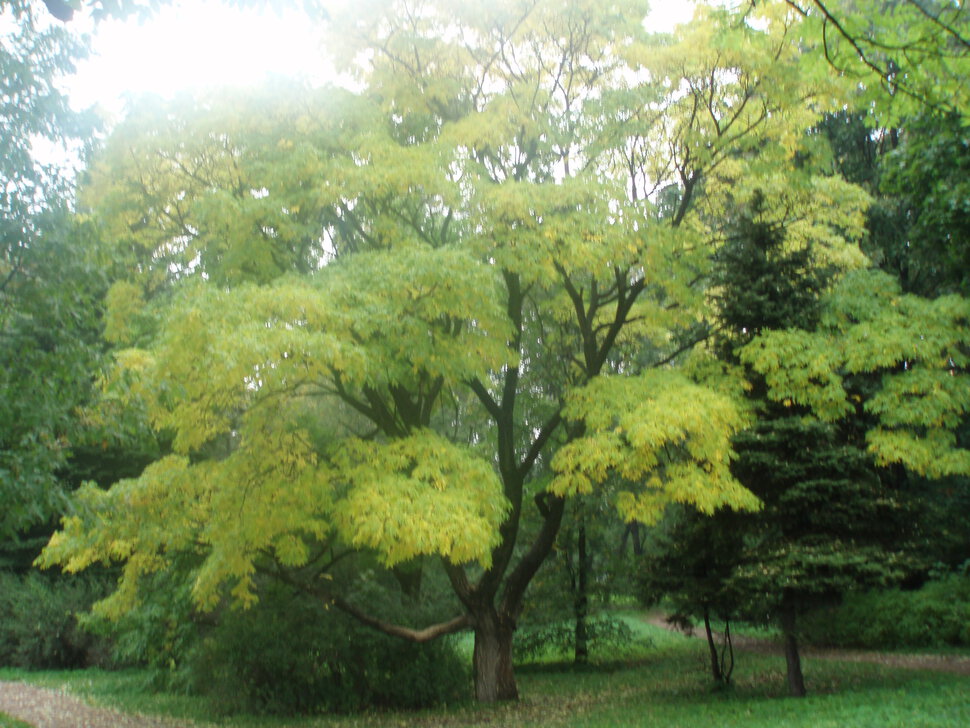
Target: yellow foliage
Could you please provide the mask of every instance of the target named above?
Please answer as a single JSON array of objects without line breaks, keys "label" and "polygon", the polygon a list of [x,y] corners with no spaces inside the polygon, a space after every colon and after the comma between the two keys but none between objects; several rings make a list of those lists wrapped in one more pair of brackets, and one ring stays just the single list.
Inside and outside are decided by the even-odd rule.
[{"label": "yellow foliage", "polygon": [[635,377],[599,377],[586,386],[570,393],[564,413],[569,419],[584,423],[585,435],[561,447],[551,463],[556,475],[549,488],[558,495],[586,493],[613,473],[629,483],[644,483],[640,492],[623,492],[617,504],[625,518],[650,523],[658,519],[669,502],[689,503],[708,514],[719,507],[758,508],[758,500],[730,475],[729,465],[732,455],[730,436],[744,424],[744,417],[732,399],[696,384],[676,372],[657,370]]}]

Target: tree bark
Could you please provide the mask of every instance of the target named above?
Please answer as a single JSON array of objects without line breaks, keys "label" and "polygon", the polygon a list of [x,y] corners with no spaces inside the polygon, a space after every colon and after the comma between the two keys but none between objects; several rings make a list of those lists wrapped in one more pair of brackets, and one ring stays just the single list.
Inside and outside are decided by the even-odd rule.
[{"label": "tree bark", "polygon": [[710,622],[710,615],[708,607],[704,607],[703,615],[706,634],[709,649],[712,678],[716,683],[720,683],[724,682],[724,677],[721,670],[720,659]]},{"label": "tree bark", "polygon": [[794,605],[786,604],[782,608],[781,615],[782,629],[784,637],[785,652],[787,667],[787,676],[790,695],[794,697],[803,697],[807,695],[801,665],[796,635],[796,611]]},{"label": "tree bark", "polygon": [[503,701],[518,700],[518,693],[513,669],[512,652],[512,644],[514,633],[514,623],[502,617],[492,608],[480,615],[475,619],[473,664],[475,695],[477,702],[489,703]]}]

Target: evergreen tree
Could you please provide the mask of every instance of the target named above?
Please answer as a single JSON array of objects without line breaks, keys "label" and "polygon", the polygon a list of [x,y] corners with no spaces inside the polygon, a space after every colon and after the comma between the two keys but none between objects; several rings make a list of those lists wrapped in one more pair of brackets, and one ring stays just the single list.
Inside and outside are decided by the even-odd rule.
[{"label": "evergreen tree", "polygon": [[[755,424],[734,438],[737,459],[731,470],[765,505],[761,512],[746,519],[744,550],[730,582],[751,609],[770,614],[778,622],[784,635],[790,694],[805,695],[797,641],[797,614],[822,600],[832,599],[858,584],[885,583],[899,577],[898,556],[893,549],[897,501],[883,488],[878,475],[851,428],[818,421],[793,403],[766,401],[764,378],[749,369],[745,374],[756,415]],[[726,245],[720,260],[721,293],[717,301],[723,327],[719,353],[733,364],[739,363],[736,350],[756,336],[773,330],[794,329],[813,330],[819,321],[821,296],[833,272],[816,263],[811,247],[793,248],[787,243],[783,228],[762,220],[755,204],[753,217],[740,221],[737,235]]]}]

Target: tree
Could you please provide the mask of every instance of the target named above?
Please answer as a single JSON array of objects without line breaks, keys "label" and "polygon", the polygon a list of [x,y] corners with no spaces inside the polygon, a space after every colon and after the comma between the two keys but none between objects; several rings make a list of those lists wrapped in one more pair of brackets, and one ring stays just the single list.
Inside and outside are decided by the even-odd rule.
[{"label": "tree", "polygon": [[889,204],[896,204],[896,218],[901,221],[896,250],[885,244],[884,269],[897,270],[904,292],[931,297],[944,293],[970,294],[970,281],[967,274],[970,263],[965,242],[970,234],[970,198],[967,179],[970,171],[970,152],[965,122],[956,114],[942,117],[925,114],[910,120],[902,131],[900,144],[880,160],[881,182],[880,189]]},{"label": "tree", "polygon": [[965,115],[970,101],[963,80],[970,70],[970,14],[964,4],[930,0],[835,0],[788,0],[788,4],[807,19],[814,36],[821,40],[821,49],[825,58],[838,73],[848,76],[858,83],[867,101],[874,102],[884,122],[891,126],[896,121],[921,113]]},{"label": "tree", "polygon": [[[891,496],[885,493],[864,454],[853,444],[849,428],[840,431],[805,417],[806,412],[765,400],[765,383],[756,372],[741,370],[754,421],[734,438],[735,457],[733,474],[763,501],[764,508],[756,514],[717,513],[714,519],[690,512],[681,514],[659,560],[647,573],[647,583],[673,594],[681,617],[702,616],[706,621],[714,680],[725,681],[723,657],[718,654],[709,626],[712,611],[727,619],[740,615],[769,614],[778,619],[785,635],[790,691],[797,696],[805,694],[796,637],[796,615],[815,601],[835,598],[852,584],[884,583],[898,573],[893,543]],[[714,299],[718,326],[712,347],[726,366],[739,367],[738,351],[751,340],[775,330],[814,330],[828,281],[836,273],[811,243],[792,245],[758,194],[747,209],[743,209],[733,232],[719,252]]]},{"label": "tree", "polygon": [[[711,676],[715,684],[720,686],[729,684],[734,665],[734,657],[730,623],[742,614],[744,604],[741,596],[733,586],[731,579],[741,559],[746,523],[739,512],[721,509],[709,515],[687,508],[671,509],[650,535],[639,573],[640,599],[646,605],[654,605],[666,596],[673,608],[667,619],[686,628],[692,628],[696,617],[703,620],[708,647]],[[724,622],[723,644],[719,647],[712,626],[714,618]]]},{"label": "tree", "polygon": [[[863,270],[845,277],[828,298],[820,323],[816,331],[776,331],[761,335],[741,351],[741,359],[766,378],[769,396],[784,406],[798,405],[809,408],[822,421],[814,426],[822,434],[826,427],[862,427],[869,455],[879,467],[904,469],[915,474],[936,478],[966,474],[970,459],[955,435],[967,413],[965,329],[969,303],[955,296],[941,297],[931,301],[900,293],[897,284],[885,274]],[[880,580],[877,554],[861,551],[847,562],[847,553],[831,553],[832,560],[808,553],[812,558],[794,563],[792,567],[809,579],[820,565],[827,566],[821,585],[838,592],[838,581],[855,570]],[[880,537],[868,524],[892,523],[892,513],[870,514],[849,511],[841,515],[823,513],[827,521],[835,515],[855,532],[870,530],[869,540]],[[866,481],[857,479],[854,503],[866,504]],[[795,463],[788,445],[779,462]],[[787,621],[793,627],[795,607],[789,606]],[[793,561],[788,553],[778,554],[781,563]],[[791,513],[783,523],[799,523]],[[788,577],[788,582],[798,586],[799,578]],[[821,454],[828,450],[816,445]]]},{"label": "tree", "polygon": [[[192,592],[202,609],[228,598],[251,603],[257,572],[290,581],[385,632],[421,642],[464,627],[474,629],[475,696],[484,702],[517,697],[510,646],[529,583],[553,546],[569,497],[590,492],[613,474],[626,484],[616,502],[624,517],[650,523],[669,502],[693,503],[701,511],[758,505],[729,473],[730,436],[743,422],[734,401],[667,366],[691,346],[719,217],[733,194],[765,185],[801,233],[818,232],[834,255],[852,255],[843,230],[860,216],[861,196],[836,180],[808,175],[797,188],[783,180],[820,109],[838,101],[839,82],[806,71],[806,57],[789,40],[797,21],[783,6],[769,6],[758,28],[711,10],[679,38],[645,36],[638,5],[548,1],[481,6],[445,2],[418,7],[390,2],[356,9],[336,34],[344,60],[363,59],[361,94],[281,89],[265,98],[200,99],[193,111],[165,106],[117,131],[92,179],[91,195],[121,250],[130,251],[133,278],[111,296],[115,340],[141,344],[118,353],[120,380],[172,439],[173,453],[106,491],[88,485],[41,560],[76,571],[98,561],[124,561],[123,579],[102,610],[120,615],[137,599],[142,578],[167,567],[178,552],[198,552]],[[386,623],[330,587],[326,565],[349,549],[371,551],[390,569],[436,562],[445,570],[461,610],[454,619],[423,628]],[[521,542],[531,500],[538,520],[531,542]],[[555,473],[546,487],[531,490],[540,463]]]},{"label": "tree", "polygon": [[69,144],[88,132],[90,120],[72,112],[54,83],[58,76],[70,72],[83,51],[77,39],[61,27],[43,27],[33,5],[23,2],[3,2],[0,7],[12,22],[0,50],[0,83],[5,102],[0,113],[0,497],[5,505],[0,516],[0,541],[7,541],[61,512],[63,492],[59,477],[78,427],[72,410],[85,401],[97,354],[97,301],[102,294],[102,277],[83,253],[84,230],[68,218],[70,191],[61,169],[39,161],[34,148],[39,144]]}]

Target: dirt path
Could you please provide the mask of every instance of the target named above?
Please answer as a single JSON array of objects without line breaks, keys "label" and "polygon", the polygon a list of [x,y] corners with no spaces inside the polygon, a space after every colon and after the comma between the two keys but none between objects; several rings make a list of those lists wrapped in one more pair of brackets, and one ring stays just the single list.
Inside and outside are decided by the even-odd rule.
[{"label": "dirt path", "polygon": [[[855,662],[866,662],[907,669],[922,669],[970,676],[970,657],[953,655],[907,654],[887,653],[854,649],[822,648],[803,646],[799,651],[803,657]],[[773,640],[734,635],[732,641],[735,648],[758,653],[783,656],[783,645]],[[651,612],[644,620],[653,625],[689,636],[706,639],[701,632],[684,633],[680,628],[667,622],[663,614]]]},{"label": "dirt path", "polygon": [[38,728],[185,728],[199,725],[190,722],[135,714],[126,714],[114,710],[91,706],[80,699],[62,691],[32,686],[25,683],[0,681],[0,711]]}]

